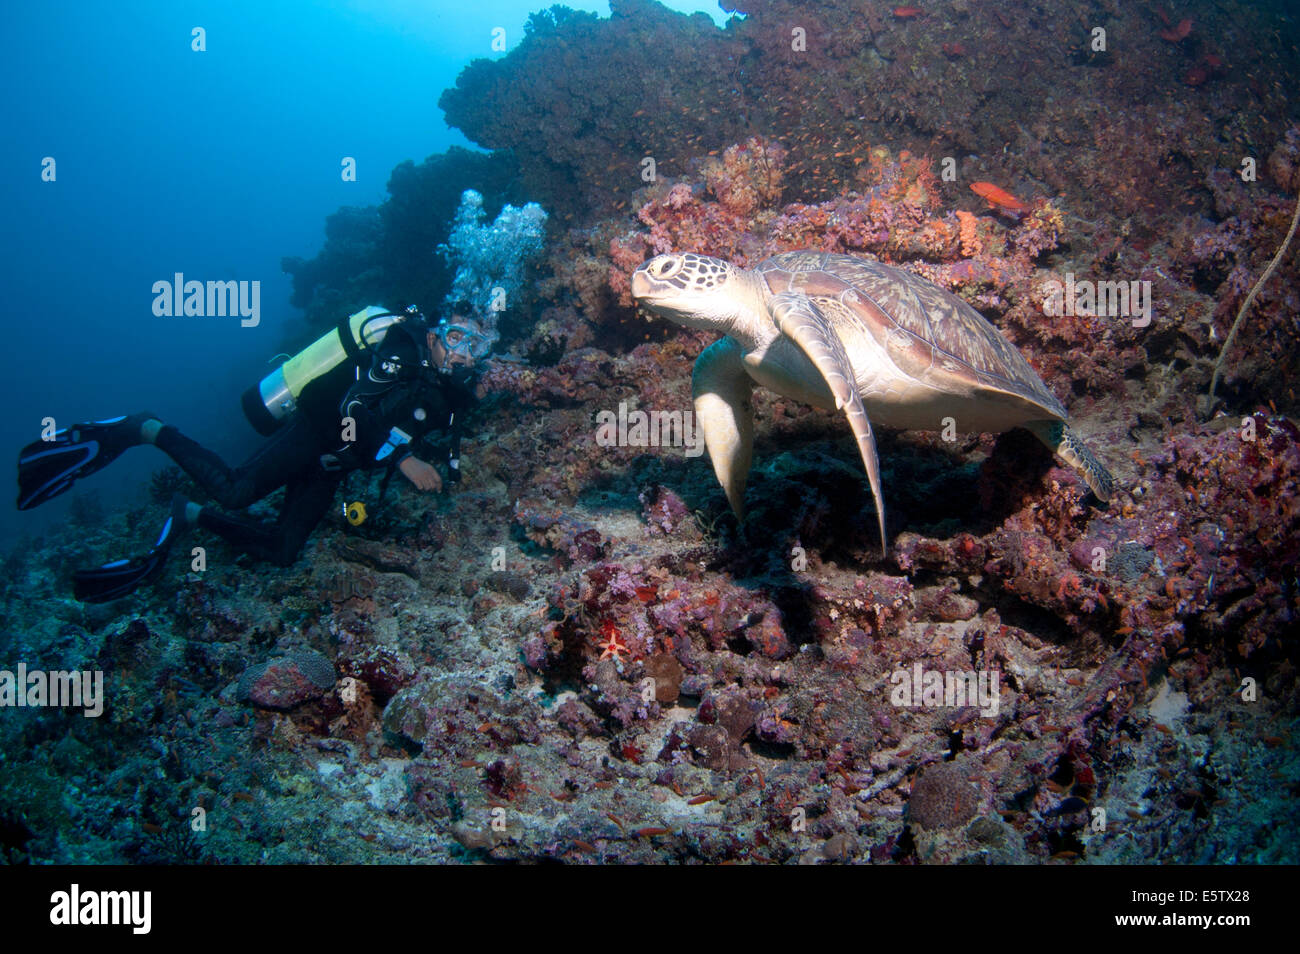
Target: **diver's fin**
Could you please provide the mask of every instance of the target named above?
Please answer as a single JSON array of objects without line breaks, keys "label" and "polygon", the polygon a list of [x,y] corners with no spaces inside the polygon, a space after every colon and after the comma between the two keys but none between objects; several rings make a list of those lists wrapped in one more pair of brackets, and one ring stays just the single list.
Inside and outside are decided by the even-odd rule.
[{"label": "diver's fin", "polygon": [[882,559],[887,553],[886,522],[880,472],[875,440],[866,411],[856,386],[854,370],[839,336],[810,298],[797,293],[784,292],[774,296],[769,309],[780,331],[788,338],[794,341],[820,372],[834,399],[836,408],[843,411],[854,434],[875,501],[881,540]]},{"label": "diver's fin", "polygon": [[22,511],[35,507],[69,490],[77,480],[93,474],[109,464],[128,448],[142,442],[141,426],[155,414],[144,412],[134,415],[77,424],[56,432],[52,439],[33,442],[20,451],[18,462],[19,494],[16,507]]},{"label": "diver's fin", "polygon": [[169,516],[154,547],[144,556],[114,561],[93,569],[76,571],[74,575],[74,596],[80,601],[90,603],[101,603],[127,596],[162,569],[176,533],[184,526],[183,517],[179,519],[175,516],[176,508],[174,500],[173,505],[173,515]]}]

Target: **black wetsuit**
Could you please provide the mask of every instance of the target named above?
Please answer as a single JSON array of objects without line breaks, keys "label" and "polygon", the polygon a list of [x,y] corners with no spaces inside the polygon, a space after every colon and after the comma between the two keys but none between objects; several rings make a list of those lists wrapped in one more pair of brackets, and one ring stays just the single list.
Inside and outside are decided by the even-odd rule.
[{"label": "black wetsuit", "polygon": [[[431,368],[422,328],[413,332],[393,324],[374,350],[370,369],[361,370],[349,361],[305,387],[293,417],[241,466],[231,469],[219,457],[169,425],[162,428],[154,442],[224,509],[242,509],[283,486],[287,491],[277,520],[270,524],[203,506],[197,524],[258,558],[286,567],[294,562],[309,535],[332,505],[340,481],[354,470],[394,467],[412,453],[412,445],[434,430],[452,431],[449,482],[458,480],[458,423],[474,401],[473,378],[441,374]],[[342,440],[344,417],[355,420],[355,441]]]}]

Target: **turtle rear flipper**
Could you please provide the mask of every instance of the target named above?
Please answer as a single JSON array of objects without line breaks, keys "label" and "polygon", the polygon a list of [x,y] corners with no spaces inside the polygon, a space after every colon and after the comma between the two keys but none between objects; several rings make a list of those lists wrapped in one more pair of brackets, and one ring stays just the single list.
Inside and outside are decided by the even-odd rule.
[{"label": "turtle rear flipper", "polygon": [[1109,501],[1113,491],[1114,482],[1112,476],[1099,459],[1065,423],[1060,421],[1035,421],[1024,426],[1064,461],[1080,473],[1091,490],[1103,503]]},{"label": "turtle rear flipper", "polygon": [[844,411],[857,442],[875,500],[881,539],[882,558],[886,553],[885,515],[878,458],[873,432],[856,384],[852,366],[839,335],[831,328],[824,315],[806,295],[790,292],[774,295],[770,307],[772,316],[781,333],[796,343],[817,369],[831,391],[837,409]]}]

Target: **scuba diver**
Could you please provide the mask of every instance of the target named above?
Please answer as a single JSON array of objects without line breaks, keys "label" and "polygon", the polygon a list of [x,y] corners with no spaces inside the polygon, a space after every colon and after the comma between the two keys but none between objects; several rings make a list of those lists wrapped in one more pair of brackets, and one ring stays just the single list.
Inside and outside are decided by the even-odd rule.
[{"label": "scuba diver", "polygon": [[[19,455],[19,510],[30,509],[69,490],[79,480],[102,469],[129,447],[150,443],[162,450],[222,508],[194,503],[177,494],[159,539],[146,555],[113,562],[74,574],[75,596],[85,602],[103,602],[127,595],[160,570],[175,536],[182,528],[196,526],[214,532],[238,549],[282,567],[292,565],[313,529],[332,505],[338,485],[353,471],[387,468],[380,496],[396,470],[424,492],[439,492],[444,484],[437,468],[414,454],[413,445],[432,431],[449,432],[448,482],[459,481],[460,426],[464,414],[483,394],[477,364],[490,352],[494,337],[486,334],[466,302],[432,328],[414,306],[399,314],[374,306],[352,315],[246,392],[241,403],[251,424],[270,439],[239,467],[231,468],[212,452],[148,412],[73,425],[26,446]],[[277,520],[270,524],[225,511],[245,508],[281,487],[286,491]],[[354,524],[364,519],[364,509],[355,504],[344,512]]]}]

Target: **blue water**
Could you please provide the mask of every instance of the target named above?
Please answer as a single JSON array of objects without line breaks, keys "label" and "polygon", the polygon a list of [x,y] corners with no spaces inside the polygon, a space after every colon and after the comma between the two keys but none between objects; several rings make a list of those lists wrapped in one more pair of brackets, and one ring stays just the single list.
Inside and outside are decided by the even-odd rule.
[{"label": "blue water", "polygon": [[[436,99],[472,58],[504,56],[491,48],[493,28],[504,28],[507,49],[519,43],[527,16],[542,5],[518,0],[473,3],[403,0],[304,1],[136,2],[3,5],[1,12],[0,183],[8,226],[0,236],[7,350],[11,367],[3,382],[0,445],[8,456],[36,436],[43,416],[63,424],[149,408],[234,459],[256,442],[238,409],[239,392],[266,373],[267,362],[300,325],[280,263],[284,255],[311,257],[320,249],[325,216],[342,206],[379,203],[392,167],[469,142],[444,124]],[[260,323],[247,328],[234,318],[162,318],[154,315],[152,285],[179,272],[198,280],[260,281]],[[138,493],[141,479],[165,460],[140,450],[86,483],[112,500]],[[37,510],[21,514],[0,505],[0,547],[62,515],[71,494]],[[673,3],[674,10],[704,10],[724,21],[715,3]],[[340,176],[344,156],[356,160],[356,182]],[[568,6],[608,15],[608,4],[572,2]],[[42,162],[52,157],[56,180],[42,182]],[[204,29],[205,51],[192,50],[194,28]]]}]

